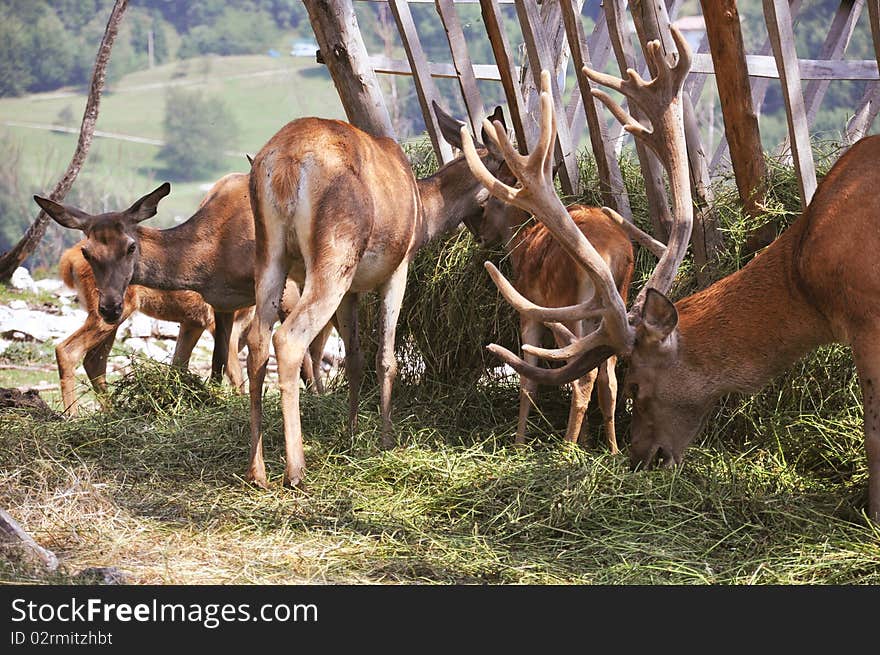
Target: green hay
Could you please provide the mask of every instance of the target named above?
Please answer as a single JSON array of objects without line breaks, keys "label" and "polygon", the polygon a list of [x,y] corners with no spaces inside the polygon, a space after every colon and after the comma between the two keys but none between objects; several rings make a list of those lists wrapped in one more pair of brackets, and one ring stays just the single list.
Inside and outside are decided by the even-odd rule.
[{"label": "green hay", "polygon": [[[249,439],[247,398],[186,378],[181,383],[170,368],[138,361],[115,394],[115,410],[40,425],[14,413],[0,415],[0,502],[41,543],[61,556],[60,572],[48,577],[19,563],[0,560],[0,577],[3,581],[76,583],[75,573],[88,566],[118,566],[134,583],[285,583],[290,582],[480,584],[880,584],[880,533],[865,517],[868,473],[863,444],[861,396],[848,348],[823,347],[753,396],[722,399],[680,469],[632,473],[627,464],[629,410],[622,402],[617,415],[621,456],[610,456],[598,429],[602,421],[594,402],[588,414],[591,440],[586,449],[562,443],[568,408],[565,390],[544,387],[529,423],[527,448],[513,448],[518,400],[516,380],[481,377],[481,369],[495,367],[481,347],[489,341],[515,343],[515,324],[481,266],[486,255],[465,234],[457,234],[426,251],[414,265],[398,340],[404,372],[392,395],[397,449],[381,450],[376,386],[364,386],[357,435],[347,434],[347,385],[334,382],[326,395],[300,394],[308,469],[305,490],[282,490],[283,436],[277,390],[267,384],[263,420],[270,490],[258,490],[243,482]],[[737,249],[747,231],[730,187],[722,185],[717,195],[727,251],[721,269],[731,272],[746,262]],[[799,211],[793,173],[774,164],[769,207],[781,230]],[[632,161],[623,160],[637,221],[647,222]],[[686,266],[675,291],[681,294],[697,285]],[[404,356],[427,351],[425,373]],[[640,284],[654,262],[639,255]]]}]

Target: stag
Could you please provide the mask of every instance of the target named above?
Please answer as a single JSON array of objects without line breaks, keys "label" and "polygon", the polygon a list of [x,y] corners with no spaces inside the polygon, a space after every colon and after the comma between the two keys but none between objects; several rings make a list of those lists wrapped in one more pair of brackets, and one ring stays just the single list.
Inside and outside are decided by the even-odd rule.
[{"label": "stag", "polygon": [[[260,486],[267,486],[261,434],[262,390],[271,331],[285,283],[290,278],[303,288],[299,301],[272,337],[278,363],[286,458],[284,484],[295,486],[304,478],[305,464],[299,406],[299,388],[294,378],[308,344],[334,314],[345,346],[345,371],[349,384],[349,429],[356,430],[358,397],[363,365],[358,336],[357,304],[359,294],[374,290],[380,293],[379,343],[376,364],[379,379],[383,446],[392,446],[391,391],[397,368],[394,352],[395,331],[404,293],[409,263],[423,245],[479,214],[489,195],[460,156],[426,179],[417,180],[400,146],[393,139],[374,137],[345,122],[309,117],[290,122],[275,134],[254,157],[251,173],[251,199],[256,226],[256,312],[248,338],[248,368],[251,408],[251,448],[247,479]],[[460,124],[434,105],[446,137],[461,146]],[[490,146],[476,155],[488,170],[497,171],[504,159]],[[492,118],[502,117],[499,107]]]},{"label": "stag", "polygon": [[[627,314],[624,302],[611,283],[611,274],[586,239],[571,239],[579,234],[553,191],[547,149],[524,161],[509,147],[501,130],[487,130],[499,143],[522,188],[515,189],[495,179],[480,164],[473,147],[465,141],[465,152],[476,173],[496,195],[537,215],[592,277],[604,308],[568,307],[566,312],[600,319],[599,328],[581,338],[568,334],[569,344],[556,350],[528,349],[542,358],[571,360],[554,371],[535,367],[496,345],[492,350],[522,374],[556,385],[570,381],[612,353],[629,359],[625,390],[633,399],[630,459],[634,468],[681,464],[687,447],[694,440],[716,400],[729,393],[754,393],[800,358],[823,344],[843,343],[852,349],[863,395],[865,445],[868,464],[868,517],[880,523],[880,333],[876,319],[880,312],[880,269],[852,249],[865,254],[880,250],[880,236],[874,223],[880,214],[880,200],[874,187],[880,154],[880,136],[866,137],[851,147],[828,172],[804,213],[748,265],[704,290],[673,303],[666,296],[684,253],[691,230],[692,208],[680,111],[681,85],[690,63],[690,50],[677,28],[672,31],[680,59],[671,66],[661,54],[658,42],[649,43],[647,53],[658,74],[648,83],[629,69],[627,81],[585,69],[591,80],[617,90],[645,111],[654,129],[638,123],[602,90],[592,91],[633,134],[653,149],[665,163],[675,207],[675,222],[668,245],[651,277]],[[542,97],[543,129],[552,136],[554,120],[546,86]],[[528,303],[495,271],[490,271],[512,303]],[[544,321],[558,321],[560,309],[535,309]]]},{"label": "stag", "polygon": [[[593,295],[592,282],[587,274],[576,268],[576,264],[542,223],[529,223],[530,215],[515,206],[493,197],[488,200],[482,215],[476,224],[468,226],[483,246],[502,245],[511,263],[518,292],[543,306],[560,307],[589,301]],[[586,415],[594,384],[603,418],[603,429],[612,455],[618,452],[614,419],[617,396],[616,357],[612,356],[579,379],[572,381],[570,409],[565,441],[582,442],[586,433]],[[633,271],[633,251],[629,236],[623,226],[611,222],[598,208],[578,205],[566,208],[577,227],[591,242],[610,270],[617,290],[625,302]],[[528,416],[536,398],[538,383],[525,376],[520,376],[520,396],[519,415],[515,443],[524,445]],[[539,346],[544,333],[544,324],[528,311],[520,312],[520,340],[523,345]],[[563,321],[563,325],[575,335],[582,336],[589,327],[585,321]],[[537,366],[538,358],[527,353],[524,360]],[[509,171],[504,183],[512,185],[515,181]]]},{"label": "stag", "polygon": [[[127,210],[96,215],[37,196],[33,199],[62,227],[84,231],[86,238],[78,248],[90,267],[98,297],[96,301],[97,314],[108,324],[116,325],[124,318],[126,293],[131,284],[163,291],[195,291],[213,308],[215,345],[212,358],[212,378],[219,380],[228,364],[241,368],[229,353],[238,351],[238,338],[231,349],[236,311],[254,305],[254,224],[250,204],[247,173],[232,173],[218,180],[205,196],[195,214],[178,226],[161,230],[139,224],[156,214],[158,202],[170,192],[170,184],[166,183],[139,199]],[[303,362],[303,376],[321,389],[320,377],[314,374],[313,359],[318,362],[331,326],[325,326],[312,348],[312,355]],[[297,300],[299,292],[294,284],[285,289],[285,307]]]},{"label": "stag", "polygon": [[[161,291],[137,285],[129,285],[124,295],[122,312],[117,323],[108,323],[98,314],[99,295],[93,271],[81,251],[86,242],[82,241],[64,251],[59,262],[59,272],[65,284],[76,291],[80,305],[88,312],[84,324],[55,347],[64,411],[74,417],[78,412],[78,401],[75,391],[75,370],[81,360],[96,395],[103,402],[106,395],[106,377],[107,359],[120,323],[137,311],[158,319],[180,323],[179,331],[171,364],[186,370],[193,350],[205,329],[214,334],[214,311],[197,292],[189,291]],[[236,349],[230,348],[226,370],[230,382],[235,389],[243,387],[242,372]],[[237,344],[242,330],[249,324],[253,308],[242,308],[235,313],[231,342]]]}]

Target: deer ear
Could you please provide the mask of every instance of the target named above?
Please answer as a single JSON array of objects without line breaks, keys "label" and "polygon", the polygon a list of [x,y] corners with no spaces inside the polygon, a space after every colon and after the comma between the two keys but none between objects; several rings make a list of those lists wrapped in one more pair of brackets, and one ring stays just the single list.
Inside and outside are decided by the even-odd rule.
[{"label": "deer ear", "polygon": [[158,202],[170,193],[171,185],[167,182],[148,194],[137,200],[130,208],[125,211],[131,221],[137,223],[156,215]]},{"label": "deer ear", "polygon": [[460,150],[462,149],[462,143],[460,131],[464,123],[457,120],[448,114],[433,100],[432,105],[443,138],[452,146]]},{"label": "deer ear", "polygon": [[642,327],[645,333],[651,340],[660,341],[667,337],[675,328],[678,323],[678,313],[673,303],[664,295],[653,288],[649,288],[646,293],[645,300],[642,310]]},{"label": "deer ear", "polygon": [[253,167],[254,160],[250,155],[246,153],[245,155],[250,166]]},{"label": "deer ear", "polygon": [[[492,156],[500,160],[504,159],[503,153],[489,136],[484,128],[481,128],[481,140]],[[501,106],[497,106],[492,114],[487,117],[490,122],[495,123],[500,123],[502,129],[507,133],[507,128],[503,113]]]},{"label": "deer ear", "polygon": [[49,199],[34,195],[33,197],[35,201],[51,218],[64,227],[71,229],[77,229],[84,230],[89,223],[92,216],[76,208],[58,203]]}]

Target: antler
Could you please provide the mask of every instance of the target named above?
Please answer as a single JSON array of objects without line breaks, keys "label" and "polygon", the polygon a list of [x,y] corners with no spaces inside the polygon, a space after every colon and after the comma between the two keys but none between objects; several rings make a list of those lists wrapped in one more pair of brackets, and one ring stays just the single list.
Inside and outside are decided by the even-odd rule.
[{"label": "antler", "polygon": [[[493,176],[480,161],[467,129],[462,130],[463,150],[472,171],[493,195],[533,214],[545,225],[564,248],[587,272],[595,287],[595,297],[591,301],[563,308],[546,308],[535,305],[519,294],[488,261],[486,267],[502,294],[519,311],[545,322],[568,343],[563,348],[545,349],[525,345],[523,351],[546,359],[571,361],[560,368],[546,369],[529,365],[511,352],[495,344],[488,349],[520,373],[537,381],[550,384],[562,384],[578,378],[612,354],[630,354],[635,340],[635,327],[641,319],[641,310],[648,287],[668,293],[687,248],[694,219],[681,109],[681,88],[690,66],[691,50],[680,31],[672,26],[672,34],[679,51],[678,63],[670,65],[662,54],[659,41],[649,42],[646,54],[658,74],[648,82],[630,68],[625,80],[583,67],[585,74],[594,81],[619,91],[641,110],[650,122],[650,128],[636,120],[605,92],[597,89],[592,91],[635,138],[640,139],[658,155],[667,170],[674,209],[674,221],[668,245],[664,245],[625,221],[610,208],[602,208],[606,215],[624,226],[629,235],[659,257],[659,262],[628,313],[608,267],[576,225],[559,199],[553,186],[551,162],[556,126],[550,92],[550,74],[543,70],[541,77],[541,138],[533,153],[527,157],[519,154],[511,145],[505,130],[483,121],[487,134],[500,148],[509,167],[519,181],[518,189],[508,186]],[[600,318],[599,327],[577,340],[555,321]]]},{"label": "antler", "polygon": [[541,308],[522,297],[494,266],[487,262],[486,267],[501,292],[516,307],[544,321],[577,320],[588,318],[602,318],[597,332],[586,337],[592,341],[602,339],[621,349],[629,348],[631,335],[627,323],[625,304],[617,291],[613,277],[605,262],[576,225],[557,195],[553,181],[552,154],[556,138],[556,122],[551,95],[551,79],[548,71],[541,71],[541,131],[539,141],[529,156],[520,155],[513,146],[501,124],[484,121],[484,128],[488,137],[498,145],[509,167],[521,184],[518,188],[510,187],[493,176],[480,161],[468,130],[462,127],[462,144],[466,159],[474,175],[497,197],[539,217],[574,260],[580,263],[591,278],[601,309],[597,310],[594,302],[563,308]]}]

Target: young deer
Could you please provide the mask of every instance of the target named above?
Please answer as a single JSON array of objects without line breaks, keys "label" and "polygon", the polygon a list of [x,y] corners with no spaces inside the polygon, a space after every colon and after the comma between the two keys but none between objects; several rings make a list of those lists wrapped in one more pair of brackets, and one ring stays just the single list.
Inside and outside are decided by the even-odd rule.
[{"label": "young deer", "polygon": [[[659,43],[650,43],[647,54],[658,75],[648,84],[631,70],[626,81],[585,69],[590,79],[617,90],[644,109],[654,127],[652,131],[639,124],[602,91],[594,91],[629,131],[654,149],[665,163],[675,206],[675,223],[666,252],[628,314],[608,270],[586,239],[571,239],[580,235],[555,194],[542,154],[528,162],[517,158],[501,130],[494,130],[522,187],[516,190],[493,180],[465,141],[466,152],[478,175],[498,195],[537,215],[592,277],[604,305],[599,313],[585,307],[567,307],[567,313],[602,318],[598,329],[556,351],[529,350],[547,358],[572,360],[560,369],[548,370],[534,367],[496,346],[491,349],[521,373],[556,385],[574,379],[613,352],[630,360],[625,388],[634,400],[630,457],[633,467],[650,467],[658,458],[668,465],[679,464],[714,403],[726,393],[752,393],[819,345],[837,342],[851,346],[863,391],[865,443],[868,463],[868,517],[880,523],[880,390],[880,270],[869,258],[880,249],[880,235],[876,223],[880,214],[880,197],[874,187],[880,154],[880,136],[866,137],[849,149],[827,173],[805,213],[747,266],[706,289],[673,304],[666,296],[690,236],[692,208],[680,110],[681,84],[689,67],[690,50],[678,30],[672,29],[679,54],[678,65],[670,67],[660,53]],[[547,94],[542,99],[544,129],[552,134],[554,117]],[[514,303],[526,302],[493,270],[493,276]],[[559,321],[559,309],[535,309],[544,320]]]},{"label": "young deer", "polygon": [[[180,329],[171,363],[183,369],[188,368],[191,353],[205,329],[214,334],[214,312],[198,293],[190,291],[162,291],[131,284],[124,293],[123,308],[118,322],[113,324],[105,322],[98,313],[99,295],[93,271],[80,250],[87,243],[83,240],[65,251],[59,262],[59,270],[64,283],[69,287],[76,290],[79,302],[88,313],[82,326],[57,345],[55,349],[64,409],[71,416],[78,414],[78,401],[75,391],[75,370],[81,360],[97,396],[102,399],[106,392],[106,375],[107,359],[120,323],[137,310],[156,319],[180,323]],[[237,389],[243,386],[242,373],[236,349],[230,347],[226,373],[232,385]],[[237,345],[239,333],[250,323],[252,308],[236,310],[231,342]]]},{"label": "young deer", "polygon": [[[262,390],[272,322],[277,315],[282,289],[289,278],[302,286],[302,297],[272,337],[278,362],[286,453],[285,484],[295,485],[303,479],[305,464],[299,406],[299,389],[294,378],[308,344],[335,313],[345,348],[345,372],[350,386],[349,425],[354,431],[363,363],[358,342],[357,295],[376,289],[381,295],[380,337],[376,363],[380,385],[383,445],[392,445],[391,392],[397,368],[394,353],[395,333],[410,261],[422,246],[480,213],[488,193],[460,157],[443,166],[435,175],[417,181],[400,146],[391,139],[374,137],[347,123],[310,117],[292,121],[275,134],[254,158],[251,173],[251,199],[256,226],[256,313],[248,339],[248,368],[251,403],[251,448],[247,479],[262,487],[267,485],[261,435]],[[446,137],[461,146],[459,124],[435,107]],[[489,147],[477,155],[491,171],[502,166],[501,155]]]},{"label": "young deer", "polygon": [[[542,223],[526,225],[530,215],[520,209],[493,197],[487,202],[482,216],[476,224],[469,227],[478,237],[482,245],[502,244],[510,258],[518,292],[540,305],[560,307],[589,301],[593,295],[593,286],[589,276],[581,270]],[[604,432],[612,454],[618,453],[614,418],[617,394],[616,357],[612,356],[572,383],[570,410],[565,440],[571,442],[583,441],[586,431],[585,418],[594,384],[603,418]],[[623,227],[609,220],[598,208],[574,205],[567,208],[576,226],[588,238],[611,271],[616,288],[625,302],[634,267],[633,251],[630,239]],[[529,410],[536,399],[538,384],[527,377],[520,375],[520,408],[515,444],[524,444]],[[520,332],[522,345],[539,346],[544,332],[542,321],[523,311],[520,315]],[[585,321],[565,321],[563,325],[575,335],[582,336],[588,327]],[[527,353],[524,360],[536,366],[538,358]],[[504,182],[513,185],[512,174]]]},{"label": "young deer", "polygon": [[[67,228],[82,230],[87,237],[79,249],[90,265],[97,292],[97,312],[108,324],[119,324],[125,309],[125,297],[130,284],[166,291],[196,291],[214,309],[215,343],[212,361],[212,377],[219,380],[228,362],[238,367],[238,360],[230,357],[230,342],[233,334],[236,311],[254,305],[254,224],[250,204],[247,174],[235,173],[224,176],[213,185],[192,217],[174,228],[160,230],[140,225],[145,220],[156,215],[158,202],[170,192],[170,185],[166,183],[139,199],[127,210],[96,215],[37,196],[33,199],[59,224]],[[314,376],[311,356],[303,364],[303,376],[320,388],[320,380]],[[330,328],[325,325],[312,352],[319,357]],[[289,284],[285,291],[285,307],[298,299],[298,288]],[[237,352],[237,338],[232,350]]]}]

